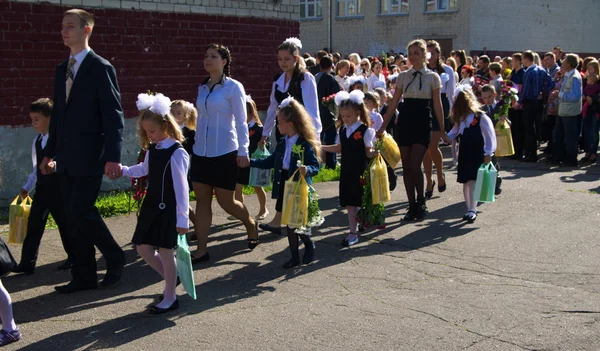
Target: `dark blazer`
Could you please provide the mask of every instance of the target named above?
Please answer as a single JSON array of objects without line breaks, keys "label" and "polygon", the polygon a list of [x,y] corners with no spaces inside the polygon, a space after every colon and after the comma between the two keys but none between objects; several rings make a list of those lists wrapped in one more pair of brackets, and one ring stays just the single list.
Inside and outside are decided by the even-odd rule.
[{"label": "dark blazer", "polygon": [[106,60],[99,56],[92,50],[87,54],[77,70],[68,101],[66,101],[66,72],[68,60],[57,66],[55,78],[54,95],[54,107],[51,115],[49,138],[44,152],[44,156],[58,159],[57,166],[57,173],[61,174],[65,172],[72,176],[95,176],[104,174],[104,166],[106,162],[120,162],[121,154],[122,135],[124,124],[124,117],[121,102],[121,97],[114,67]]},{"label": "dark blazer", "polygon": [[322,124],[322,129],[324,130],[332,126],[335,122],[335,117],[327,107],[321,103],[322,98],[338,93],[341,89],[339,84],[331,74],[323,73],[324,74],[319,73],[316,78],[318,78],[317,87],[317,92],[319,103],[319,111]]},{"label": "dark blazer", "polygon": [[[286,147],[285,137],[282,137],[279,141],[274,152],[268,157],[264,159],[250,161],[250,167],[253,167],[263,169],[274,169],[274,175],[272,193],[272,198],[275,199],[277,198],[281,189],[286,184],[281,184],[281,175],[283,164],[283,160]],[[318,174],[320,169],[319,162],[315,152],[311,144],[306,141],[303,137],[299,137],[295,144],[303,147],[304,153],[304,164],[307,168],[307,173],[305,177],[306,181],[310,186],[312,183],[312,178]],[[289,178],[298,169],[297,162],[300,159],[297,154],[293,153],[291,155],[288,173]],[[293,180],[298,180],[299,178],[298,172]]]},{"label": "dark blazer", "polygon": [[[498,120],[494,118],[494,115],[499,112],[500,108],[500,105],[497,101],[496,104],[492,111],[491,115],[488,114],[488,110],[487,105],[482,105],[481,107],[481,111],[485,113],[492,121],[494,127],[495,127],[498,121]],[[508,117],[506,117],[507,119],[508,121]]]}]

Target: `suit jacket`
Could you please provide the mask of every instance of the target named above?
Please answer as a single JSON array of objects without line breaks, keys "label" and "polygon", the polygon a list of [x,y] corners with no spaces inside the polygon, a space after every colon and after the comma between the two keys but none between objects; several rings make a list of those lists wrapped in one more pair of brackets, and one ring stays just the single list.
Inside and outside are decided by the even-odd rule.
[{"label": "suit jacket", "polygon": [[316,78],[318,79],[317,86],[317,92],[319,103],[319,111],[323,130],[329,128],[335,124],[335,117],[328,108],[321,103],[322,98],[338,93],[341,89],[339,84],[331,74],[323,73],[319,73]]},{"label": "suit jacket", "polygon": [[[496,104],[493,109],[492,107],[492,112],[490,116],[487,106],[488,105],[482,105],[481,107],[481,111],[485,113],[492,121],[494,127],[495,127],[498,121],[494,117],[495,114],[499,112],[500,108],[500,105],[497,101]],[[508,116],[507,119],[508,121]]]},{"label": "suit jacket", "polygon": [[44,152],[44,156],[61,160],[57,164],[57,173],[61,174],[66,172],[72,176],[89,176],[100,175],[104,173],[104,163],[109,162],[120,162],[122,137],[124,122],[123,110],[121,104],[121,97],[114,67],[106,60],[96,54],[92,49],[80,64],[71,89],[68,101],[66,101],[66,73],[68,60],[58,65],[56,70],[54,90],[54,106],[51,117],[49,138]]}]

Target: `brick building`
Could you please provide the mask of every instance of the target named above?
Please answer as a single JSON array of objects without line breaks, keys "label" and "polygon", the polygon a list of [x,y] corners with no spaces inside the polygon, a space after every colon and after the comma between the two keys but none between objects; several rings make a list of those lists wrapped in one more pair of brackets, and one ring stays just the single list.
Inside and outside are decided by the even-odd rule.
[{"label": "brick building", "polygon": [[485,46],[491,54],[506,54],[529,49],[545,53],[558,45],[568,52],[587,53],[600,53],[600,38],[595,27],[595,19],[600,17],[600,7],[597,0],[477,0],[300,0],[300,33],[306,51],[313,52],[328,46],[330,32],[332,50],[346,54],[357,52],[367,55],[378,55],[391,49],[405,53],[407,43],[414,38],[434,39],[439,41],[446,56],[452,49],[463,49],[477,55]]},{"label": "brick building", "polygon": [[[89,44],[97,53],[110,61],[116,68],[126,117],[124,163],[134,162],[137,151],[135,136],[136,98],[138,93],[148,90],[162,92],[173,99],[184,99],[195,102],[198,86],[206,75],[202,62],[206,46],[212,42],[222,43],[232,49],[232,76],[241,82],[257,102],[259,109],[266,111],[273,77],[277,71],[276,48],[286,37],[299,35],[298,4],[289,0],[145,0],[136,1],[116,0],[52,0],[41,2],[34,0],[0,1],[0,37],[3,43],[0,48],[0,172],[3,181],[0,190],[0,203],[15,196],[31,170],[31,142],[35,132],[29,127],[28,104],[40,97],[52,97],[55,67],[68,58],[68,49],[63,45],[60,33],[62,14],[71,7],[85,8],[95,15],[96,24]],[[128,180],[116,184],[125,185]]]}]

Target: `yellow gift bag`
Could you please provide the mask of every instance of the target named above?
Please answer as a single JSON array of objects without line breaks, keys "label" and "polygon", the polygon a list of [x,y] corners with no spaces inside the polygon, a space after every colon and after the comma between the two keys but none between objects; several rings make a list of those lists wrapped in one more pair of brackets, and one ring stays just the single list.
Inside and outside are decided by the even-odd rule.
[{"label": "yellow gift bag", "polygon": [[391,135],[390,136],[386,131],[381,138],[382,144],[381,153],[383,157],[392,168],[395,168],[400,161],[401,157],[400,151],[398,146],[396,142]]},{"label": "yellow gift bag", "polygon": [[[28,195],[24,200],[21,196],[17,196],[11,204],[9,212],[9,236],[8,243],[13,244],[22,244],[27,234],[27,228],[32,200]],[[22,200],[20,204],[17,203],[20,198]]]},{"label": "yellow gift bag", "polygon": [[370,174],[370,179],[372,195],[372,201],[374,205],[384,203],[390,201],[391,197],[389,187],[387,167],[385,162],[380,153],[372,161],[369,168]]},{"label": "yellow gift bag", "polygon": [[515,154],[512,136],[509,124],[505,120],[504,123],[498,122],[495,128],[495,132],[497,140],[497,147],[495,153],[496,156],[510,156]]},{"label": "yellow gift bag", "polygon": [[298,181],[294,181],[294,176],[299,170],[298,168],[285,183],[282,212],[281,225],[287,225],[294,228],[299,228],[308,225],[308,219],[309,187],[304,176],[300,173]]}]

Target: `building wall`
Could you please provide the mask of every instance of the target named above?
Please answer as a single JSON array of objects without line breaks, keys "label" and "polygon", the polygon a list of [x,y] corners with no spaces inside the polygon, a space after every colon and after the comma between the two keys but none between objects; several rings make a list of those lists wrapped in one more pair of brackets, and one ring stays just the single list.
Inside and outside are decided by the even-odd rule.
[{"label": "building wall", "polygon": [[[542,53],[549,51],[556,46],[560,46],[565,52],[588,53],[600,53],[600,38],[594,20],[600,17],[600,2],[596,0],[501,0],[482,0],[478,6],[472,6],[471,13],[470,50],[480,51],[484,46],[493,51],[520,52],[528,49]],[[482,18],[486,20],[476,20]]]},{"label": "building wall", "polygon": [[[110,61],[116,68],[126,118],[135,118],[137,114],[135,103],[137,94],[149,90],[163,93],[173,99],[184,99],[195,102],[198,86],[207,74],[201,66],[206,46],[212,42],[224,43],[231,49],[233,58],[232,75],[244,84],[247,92],[253,96],[260,110],[266,110],[273,76],[278,71],[275,49],[286,37],[299,35],[299,25],[297,20],[298,6],[290,4],[292,0],[282,0],[276,5],[269,1],[198,0],[124,1],[118,0],[51,0],[55,3],[0,1],[0,87],[0,172],[3,182],[0,192],[0,202],[15,196],[31,168],[30,154],[33,131],[28,126],[28,104],[40,97],[52,97],[55,66],[68,58],[68,49],[63,46],[60,35],[60,25],[64,11],[75,6],[85,8],[95,15],[96,24],[89,44],[97,53]],[[135,139],[135,124],[133,120],[127,122],[124,163],[133,163],[137,150]]]}]

